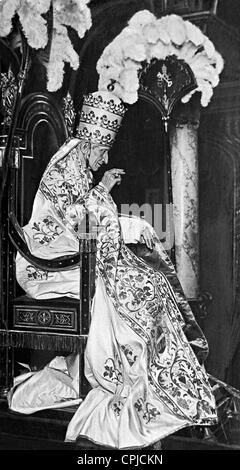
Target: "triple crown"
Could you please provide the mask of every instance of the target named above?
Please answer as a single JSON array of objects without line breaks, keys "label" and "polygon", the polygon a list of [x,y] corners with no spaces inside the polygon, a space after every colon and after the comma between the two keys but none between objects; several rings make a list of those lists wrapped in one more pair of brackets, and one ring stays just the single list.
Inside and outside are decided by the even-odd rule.
[{"label": "triple crown", "polygon": [[121,125],[122,120],[125,113],[125,108],[121,100],[111,93],[103,91],[104,92],[98,92],[92,93],[84,97],[83,105],[80,117],[80,122],[77,134],[77,137],[91,142],[110,147],[112,146],[118,131]]}]

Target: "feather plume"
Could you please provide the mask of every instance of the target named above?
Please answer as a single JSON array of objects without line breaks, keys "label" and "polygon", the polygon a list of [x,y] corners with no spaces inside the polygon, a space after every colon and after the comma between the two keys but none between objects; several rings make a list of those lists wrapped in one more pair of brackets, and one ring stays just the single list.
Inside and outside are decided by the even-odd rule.
[{"label": "feather plume", "polygon": [[[47,87],[49,91],[55,91],[61,87],[64,74],[64,63],[68,62],[73,69],[79,68],[79,60],[70,40],[67,31],[66,26],[70,26],[76,30],[80,38],[83,38],[86,32],[91,26],[92,23],[90,10],[88,6],[89,0],[53,0],[53,23],[54,27],[53,32],[50,59],[47,67],[48,83]],[[51,0],[0,0],[0,33],[3,37],[8,35],[12,28],[12,20],[16,13],[18,14],[24,33],[30,46],[35,49],[43,49],[47,45],[48,39],[47,21],[41,16],[49,10],[51,4]]]},{"label": "feather plume", "polygon": [[168,56],[174,55],[180,59],[184,60],[191,68],[197,81],[198,87],[181,100],[186,103],[196,91],[200,92],[202,105],[207,106],[213,93],[213,89],[219,82],[219,75],[223,68],[223,60],[210,40],[193,24],[176,15],[168,15],[158,19],[146,9],[137,13],[132,17],[127,26],[105,49],[97,64],[97,70],[99,74],[99,89],[106,89],[115,80],[114,91],[124,101],[131,104],[137,101],[138,97],[137,91],[139,87],[139,82],[137,71],[141,69],[143,60],[149,62],[154,59],[164,59]]}]

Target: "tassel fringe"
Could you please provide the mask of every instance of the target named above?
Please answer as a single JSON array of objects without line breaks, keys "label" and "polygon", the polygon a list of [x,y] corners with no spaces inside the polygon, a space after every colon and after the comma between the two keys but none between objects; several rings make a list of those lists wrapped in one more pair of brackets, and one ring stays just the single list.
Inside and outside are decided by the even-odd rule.
[{"label": "tassel fringe", "polygon": [[83,353],[86,345],[87,340],[87,336],[71,335],[50,334],[46,333],[41,334],[36,332],[30,332],[8,331],[0,330],[0,347],[21,348],[41,350],[65,351],[69,352],[78,353]]}]

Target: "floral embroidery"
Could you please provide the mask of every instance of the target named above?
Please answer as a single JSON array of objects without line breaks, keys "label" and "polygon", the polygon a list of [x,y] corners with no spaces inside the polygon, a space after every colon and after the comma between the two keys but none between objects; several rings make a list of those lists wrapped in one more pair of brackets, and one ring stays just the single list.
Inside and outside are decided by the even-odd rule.
[{"label": "floral embroidery", "polygon": [[42,270],[31,265],[29,265],[26,268],[27,273],[28,271],[28,279],[31,280],[48,280],[49,278],[49,272],[47,271]]},{"label": "floral embroidery", "polygon": [[33,236],[33,239],[37,241],[41,244],[47,244],[54,240],[60,235],[64,232],[63,231],[55,221],[53,217],[49,216],[40,221],[41,222],[34,222],[32,229],[35,232]]},{"label": "floral embroidery", "polygon": [[119,401],[115,402],[112,404],[112,408],[117,417],[121,416],[120,415],[120,413],[124,405],[124,404],[121,400],[117,400]]},{"label": "floral embroidery", "polygon": [[185,399],[180,397],[180,398],[177,399],[177,401],[180,407],[181,406],[183,409],[188,410],[189,410],[189,405],[191,404],[190,400]]},{"label": "floral embroidery", "polygon": [[105,371],[103,374],[103,376],[107,379],[108,379],[114,383],[118,384],[119,383],[123,383],[122,377],[122,373],[120,369],[121,365],[121,363],[116,356],[114,360],[113,358],[108,358],[105,363],[104,366]]},{"label": "floral embroidery", "polygon": [[134,355],[134,352],[132,347],[128,344],[124,345],[122,345],[121,348],[125,355],[127,360],[131,367],[136,362],[137,356],[138,355]]},{"label": "floral embroidery", "polygon": [[[109,194],[101,187],[96,187],[89,192],[87,203],[88,207],[97,215],[99,225],[103,229],[99,232],[97,250],[97,274],[103,278],[108,294],[114,304],[119,316],[146,344],[148,361],[148,379],[150,387],[157,398],[173,413],[182,418],[188,419],[193,423],[212,422],[216,420],[215,401],[204,370],[200,367],[195,355],[183,331],[183,319],[171,286],[162,271],[152,269],[142,260],[133,254],[122,242],[116,210]],[[149,405],[144,409],[143,403],[138,401],[135,406],[144,414],[146,420],[150,420],[155,416],[160,412]],[[115,365],[113,360],[112,364],[108,361],[106,375],[115,378]],[[204,394],[205,407],[199,404],[203,402],[203,388],[209,389],[209,395]],[[192,319],[192,313],[188,309],[187,316]]]},{"label": "floral embroidery", "polygon": [[161,414],[158,409],[148,402],[143,402],[145,401],[141,398],[139,398],[134,404],[134,406],[138,413],[141,414],[141,415],[143,419],[146,423],[147,424],[151,421],[155,421],[157,417],[161,415]]},{"label": "floral embroidery", "polygon": [[63,219],[65,218],[65,213],[68,206],[81,203],[83,197],[89,190],[90,178],[86,170],[82,165],[78,149],[77,147],[70,151],[68,155],[47,168],[43,177],[40,183],[39,189],[45,197],[47,199],[54,203],[54,204],[59,216]]},{"label": "floral embroidery", "polygon": [[208,415],[212,415],[214,412],[215,411],[213,406],[210,405],[207,401],[203,400],[197,403],[197,413],[196,420],[200,420],[202,415],[204,414],[204,413]]}]

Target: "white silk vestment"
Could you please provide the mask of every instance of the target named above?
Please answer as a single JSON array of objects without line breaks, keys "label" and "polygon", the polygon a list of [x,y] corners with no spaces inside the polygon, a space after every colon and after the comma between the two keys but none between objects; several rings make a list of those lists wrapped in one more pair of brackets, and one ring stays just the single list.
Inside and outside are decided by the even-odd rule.
[{"label": "white silk vestment", "polygon": [[[91,324],[85,354],[85,374],[92,388],[78,408],[67,429],[66,441],[73,441],[82,436],[104,446],[118,448],[145,447],[186,426],[215,424],[217,418],[214,398],[204,368],[200,364],[194,352],[194,346],[207,350],[205,336],[193,335],[192,340],[187,333],[186,319],[180,311],[181,303],[186,307],[187,303],[173,287],[162,270],[152,268],[126,247],[116,207],[106,188],[101,183],[89,191],[89,175],[81,159],[75,139],[57,153],[52,159],[45,172],[35,199],[31,220],[24,229],[30,249],[37,256],[48,259],[78,251],[76,226],[86,209],[93,214],[98,223],[99,231],[97,241],[96,286],[91,315]],[[24,413],[31,413],[41,409],[74,403],[78,398],[78,362],[75,356],[57,357],[41,371],[19,377],[9,396],[9,404],[12,410]],[[35,298],[48,298],[65,295],[79,298],[79,268],[63,272],[53,273],[39,271],[18,255],[17,264],[18,281],[28,294]],[[159,241],[155,236],[155,247],[164,262],[169,263]],[[190,324],[196,326],[188,305],[187,315]],[[129,234],[127,229],[128,241],[134,242]],[[171,274],[176,276],[171,264]]]}]

